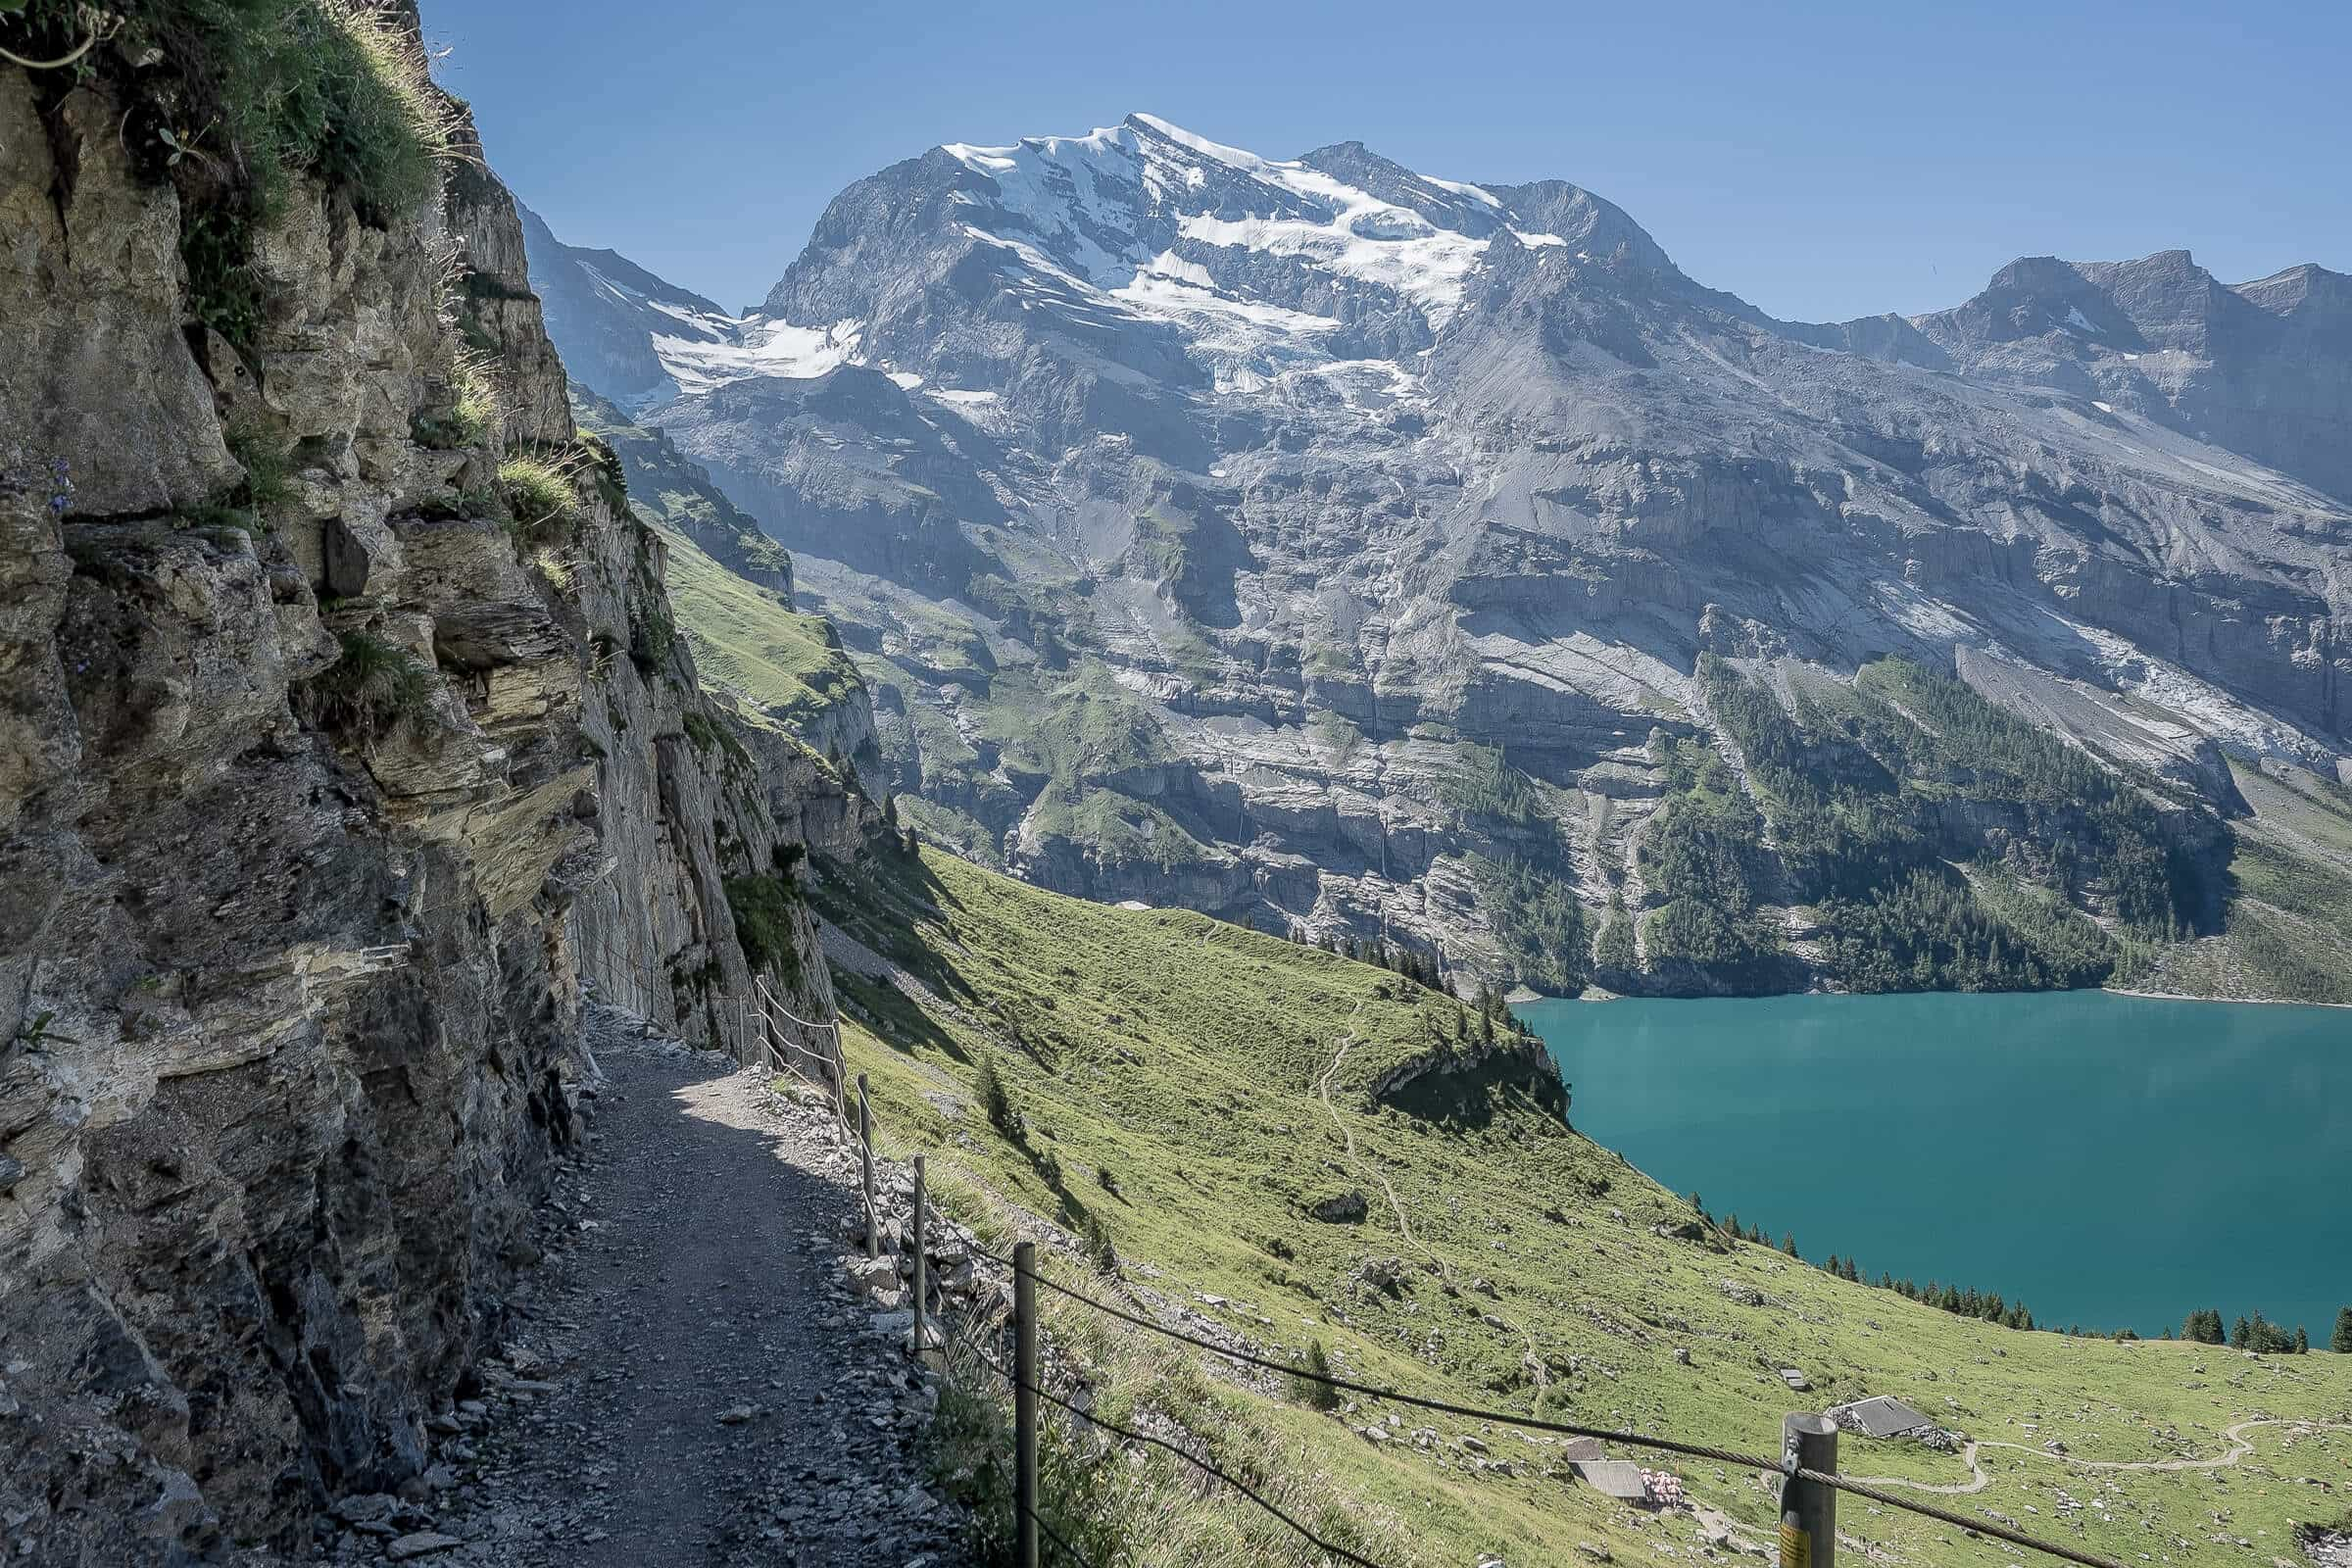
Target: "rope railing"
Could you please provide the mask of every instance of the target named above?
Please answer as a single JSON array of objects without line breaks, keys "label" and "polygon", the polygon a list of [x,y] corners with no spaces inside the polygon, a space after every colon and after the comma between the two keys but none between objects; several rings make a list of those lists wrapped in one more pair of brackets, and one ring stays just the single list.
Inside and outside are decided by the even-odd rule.
[{"label": "rope railing", "polygon": [[[1360,1568],[1387,1568],[1322,1537],[1241,1479],[1165,1439],[1122,1426],[1058,1396],[1050,1390],[1032,1384],[1030,1392],[1081,1420],[1126,1441],[1159,1447],[1235,1491],[1319,1549]],[[1010,1388],[1022,1388],[1012,1372],[975,1347],[970,1353]],[[1084,1558],[1052,1531],[1052,1527],[1040,1515],[1038,1522],[1064,1551],[1083,1562]]]},{"label": "rope railing", "polygon": [[[757,972],[750,991],[732,996],[742,1036],[757,1046],[760,1061],[772,1071],[790,1074],[826,1094],[836,1116],[845,1126],[851,1125],[838,1023],[803,1019],[785,1006]],[[662,989],[651,965],[623,959],[610,944],[574,929],[569,934],[580,955],[595,957],[602,972],[591,977],[604,1001],[652,1024]],[[801,1035],[821,1033],[832,1030],[833,1051],[808,1044]],[[751,1065],[738,1049],[738,1065]],[[762,1027],[752,1029],[754,1016]]]},{"label": "rope railing", "polygon": [[[1041,1513],[1015,1498],[1016,1515],[1032,1520],[1061,1555],[1082,1568],[1094,1568],[1092,1562],[1063,1537]],[[984,1456],[999,1478],[1006,1479],[1002,1455],[993,1448],[985,1451]],[[1002,1377],[1010,1378],[995,1362],[974,1348],[971,1352]]]},{"label": "rope railing", "polygon": [[838,1037],[839,1029],[838,1020],[816,1021],[802,1019],[789,1011],[767,987],[763,977],[755,974],[753,978],[757,993],[771,1006],[787,1020],[804,1028],[814,1030],[832,1030]]},{"label": "rope railing", "polygon": [[[1985,1517],[1969,1515],[1900,1495],[1840,1474],[1775,1458],[1617,1428],[1592,1427],[1438,1399],[1326,1374],[1242,1350],[1151,1320],[1074,1289],[1037,1270],[1029,1277],[1073,1301],[1149,1333],[1254,1367],[1362,1397],[1542,1433],[1589,1439],[1780,1475],[1833,1489],[2088,1568],[2125,1568],[2118,1560],[2036,1537]],[[1360,1564],[1364,1560],[1316,1538],[1276,1509],[1253,1497],[1320,1548]],[[1120,1434],[1162,1447],[1206,1470],[1210,1467],[1183,1449],[1147,1434]],[[1120,1430],[1039,1388],[1038,1396],[1110,1431]],[[971,1250],[1002,1266],[1017,1269],[1017,1262],[972,1242]]]}]

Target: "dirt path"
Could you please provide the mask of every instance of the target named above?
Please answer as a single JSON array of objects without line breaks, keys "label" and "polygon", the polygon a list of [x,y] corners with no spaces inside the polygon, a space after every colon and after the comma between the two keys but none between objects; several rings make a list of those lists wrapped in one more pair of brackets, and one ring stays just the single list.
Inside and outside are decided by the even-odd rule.
[{"label": "dirt path", "polygon": [[2045,1449],[1994,1440],[1968,1443],[1961,1452],[1973,1475],[1969,1483],[1936,1485],[1897,1478],[1857,1476],[1851,1478],[1872,1486],[1891,1487],[1943,1495],[1973,1494],[1984,1491],[1993,1478],[1980,1464],[1980,1450],[1989,1448],[2009,1450],[2080,1469],[2104,1473],[2210,1471],[2236,1467],[2255,1450],[2244,1433],[2265,1426],[2289,1427],[2304,1431],[2352,1433],[2352,1425],[2287,1418],[2257,1418],[2238,1422],[2226,1429],[2224,1435],[2230,1446],[2227,1454],[2207,1458],[2149,1461],[2097,1461],[2051,1453]]},{"label": "dirt path", "polygon": [[1972,1480],[1962,1484],[1933,1484],[1899,1478],[1857,1475],[1848,1477],[1862,1484],[1884,1488],[1894,1488],[1939,1495],[1968,1495],[1982,1492],[1990,1484],[1991,1478],[1982,1467],[1979,1461],[1980,1444],[1972,1441],[1963,1446],[1962,1456],[1970,1469]]},{"label": "dirt path", "polygon": [[[445,1421],[438,1493],[345,1535],[336,1557],[420,1561],[432,1568],[805,1568],[845,1563],[950,1568],[965,1559],[952,1544],[953,1515],[919,1487],[918,1440],[932,1396],[890,1333],[855,1303],[839,1268],[841,1222],[857,1211],[848,1143],[818,1106],[781,1102],[760,1076],[667,1044],[623,1041],[623,1015],[600,1011],[590,1040],[607,1074],[594,1154],[558,1201],[574,1246],[551,1240],[500,1366],[485,1367],[479,1397]],[[398,1540],[423,1534],[448,1543],[402,1556]]]},{"label": "dirt path", "polygon": [[[1358,1170],[1367,1172],[1383,1192],[1405,1245],[1426,1254],[1437,1267],[1442,1280],[1459,1296],[1461,1289],[1448,1262],[1413,1233],[1407,1209],[1379,1166],[1359,1154],[1352,1130],[1336,1107],[1331,1087],[1348,1053],[1361,1041],[1350,1030],[1343,1039],[1329,1067],[1317,1082],[1318,1094],[1331,1119],[1342,1137],[1348,1161]],[[1539,1399],[1548,1385],[1541,1354],[1529,1330],[1516,1328],[1525,1346],[1526,1363],[1532,1372]],[[1362,1009],[1360,1002],[1349,1019]]]}]

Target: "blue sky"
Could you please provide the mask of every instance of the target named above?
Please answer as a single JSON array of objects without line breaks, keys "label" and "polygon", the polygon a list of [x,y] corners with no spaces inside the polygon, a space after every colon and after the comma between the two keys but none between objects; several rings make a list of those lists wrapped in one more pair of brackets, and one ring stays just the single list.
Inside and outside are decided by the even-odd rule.
[{"label": "blue sky", "polygon": [[450,49],[442,79],[472,100],[495,167],[566,241],[611,247],[733,310],[760,298],[799,251],[827,200],[849,182],[937,143],[1082,132],[1139,109],[1274,158],[1350,138],[1430,174],[1498,182],[1566,177],[1625,206],[1694,277],[1789,318],[1820,319],[1957,304],[2019,254],[2105,260],[2184,246],[2229,282],[2309,261],[2352,271],[2352,8],[2327,0],[2284,0],[2259,9],[2218,4],[1763,4],[1579,5],[1518,0],[1332,6],[1204,0],[1178,6],[763,4],[751,0],[423,0],[427,36]]}]

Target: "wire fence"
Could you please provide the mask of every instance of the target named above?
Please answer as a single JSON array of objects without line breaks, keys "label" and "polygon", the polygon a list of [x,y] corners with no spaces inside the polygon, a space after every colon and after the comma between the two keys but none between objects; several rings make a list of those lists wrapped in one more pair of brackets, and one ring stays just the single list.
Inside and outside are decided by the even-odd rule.
[{"label": "wire fence", "polygon": [[[762,976],[754,973],[749,991],[711,1005],[734,1010],[740,1038],[758,1049],[760,1061],[774,1070],[789,1072],[824,1091],[846,1123],[846,1097],[838,1022],[811,1020],[798,1016],[777,998]],[[608,943],[573,931],[574,950],[597,960],[598,971],[592,978],[604,1000],[652,1024],[676,1024],[677,985],[664,983],[656,964],[627,958]],[[827,1042],[829,1049],[810,1044],[809,1036]],[[666,1000],[671,1016],[659,1018]],[[738,1061],[750,1065],[739,1051]]]},{"label": "wire fence", "polygon": [[[1830,1471],[1797,1463],[1793,1449],[1777,1458],[1624,1429],[1592,1426],[1466,1404],[1355,1381],[1220,1343],[1169,1326],[1085,1293],[966,1238],[971,1252],[1091,1310],[1152,1335],[1274,1374],[1367,1399],[1539,1433],[1591,1440],[1779,1475],[1790,1486],[1807,1482],[2087,1568],[2125,1568],[2118,1560],[2036,1537],[1987,1517],[1960,1513]],[[838,1118],[854,1127],[865,1165],[864,1200],[867,1251],[873,1253],[881,1223],[870,1169],[875,1153],[869,1102],[860,1074],[858,1117],[849,1114],[838,1022],[804,1019],[788,1009],[757,974],[750,995],[736,999],[746,1037],[756,1016],[764,1063],[825,1090]],[[966,1346],[977,1360],[1018,1396],[1024,1392],[1125,1442],[1163,1450],[1243,1497],[1328,1557],[1358,1568],[1388,1567],[1325,1538],[1254,1487],[1174,1442],[1107,1420],[1044,1387],[1042,1378],[1025,1382],[975,1346]],[[618,1003],[649,1019],[662,989],[601,944],[582,942],[604,964],[601,986]],[[1095,1568],[1016,1487],[1015,1515],[1029,1520],[1068,1563]],[[830,1052],[809,1048],[796,1031],[832,1038]],[[918,1173],[915,1195],[918,1236],[926,1200]],[[917,1300],[915,1346],[922,1348],[924,1304]],[[1016,1334],[1035,1334],[1035,1313],[1014,1324]],[[1812,1559],[1826,1562],[1835,1546],[1825,1541]],[[1034,1431],[1020,1436],[1034,1454]]]},{"label": "wire fence", "polygon": [[[1629,1429],[1594,1427],[1453,1402],[1362,1383],[1262,1356],[1157,1323],[1058,1282],[1042,1272],[1031,1271],[1037,1283],[1088,1308],[1159,1337],[1280,1375],[1362,1397],[1545,1434],[1582,1438],[1770,1473],[1826,1487],[2087,1568],[2125,1568],[2118,1560],[2064,1544],[2040,1539],[1987,1517],[1966,1514],[1905,1496],[1835,1472],[1799,1465],[1787,1456],[1777,1458],[1655,1436]],[[1153,1436],[1119,1428],[1041,1388],[1033,1390],[1041,1398],[1120,1437],[1165,1449],[1226,1484],[1280,1520],[1315,1547],[1361,1568],[1383,1567],[1321,1538],[1244,1484],[1177,1446]],[[1005,1268],[1017,1268],[1017,1262],[973,1242],[973,1251]],[[1000,1377],[1012,1382],[1010,1374],[983,1355],[981,1359]]]},{"label": "wire fence", "polygon": [[[1385,1566],[1326,1539],[1246,1482],[1188,1449],[1161,1437],[1126,1427],[1072,1402],[1044,1388],[1032,1386],[1030,1392],[1082,1421],[1123,1440],[1159,1448],[1230,1488],[1320,1550],[1359,1568],[1385,1568]],[[1011,1388],[1021,1387],[1014,1375],[991,1357],[975,1350],[978,1359]]]}]

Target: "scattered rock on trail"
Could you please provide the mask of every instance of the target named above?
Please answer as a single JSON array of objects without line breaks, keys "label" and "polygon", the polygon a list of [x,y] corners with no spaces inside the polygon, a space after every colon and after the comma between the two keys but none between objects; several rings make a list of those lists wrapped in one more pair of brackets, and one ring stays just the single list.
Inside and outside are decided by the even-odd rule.
[{"label": "scattered rock on trail", "polygon": [[[660,1039],[636,1040],[599,1008],[590,1041],[606,1072],[594,1137],[557,1180],[533,1242],[545,1260],[510,1293],[508,1340],[473,1370],[479,1395],[425,1417],[432,1459],[413,1501],[378,1492],[340,1498],[318,1525],[312,1554],[239,1558],[239,1565],[417,1563],[423,1568],[818,1568],[849,1563],[964,1568],[964,1511],[929,1491],[924,1440],[937,1396],[935,1375],[908,1355],[910,1313],[876,1316],[836,1238],[858,1209],[855,1146],[821,1095],[773,1094],[764,1075]],[[898,1295],[901,1259],[886,1254],[872,1271]],[[969,1238],[943,1222],[936,1251],[968,1249]]]}]

